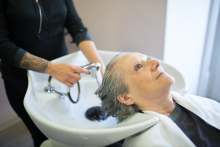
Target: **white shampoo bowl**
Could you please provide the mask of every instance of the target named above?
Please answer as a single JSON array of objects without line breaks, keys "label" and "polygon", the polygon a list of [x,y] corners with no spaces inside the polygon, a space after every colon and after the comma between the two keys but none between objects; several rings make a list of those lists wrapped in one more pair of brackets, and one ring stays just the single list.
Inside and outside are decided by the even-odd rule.
[{"label": "white shampoo bowl", "polygon": [[[85,116],[85,112],[90,108],[94,106],[100,106],[101,104],[100,100],[94,93],[98,86],[97,85],[96,80],[88,76],[83,77],[80,81],[81,93],[79,102],[76,104],[71,103],[68,98],[59,96],[59,95],[52,93],[46,93],[44,90],[48,83],[48,75],[35,72],[29,70],[28,75],[29,82],[24,101],[24,105],[28,113],[34,122],[38,127],[49,139],[42,144],[41,147],[100,147],[108,145],[121,140],[144,130],[157,123],[158,119],[153,117],[151,118],[147,117],[143,114],[134,115],[129,122],[117,123],[116,118],[110,117],[103,121],[90,121]],[[172,89],[181,93],[185,92],[186,86],[183,76],[176,70],[172,67],[164,63],[162,63],[166,71],[167,71],[176,78],[176,82]],[[64,63],[72,63],[78,65],[84,65],[89,63],[80,51],[66,56],[53,61],[55,62]],[[104,60],[105,64],[109,62],[109,60],[117,54],[117,52],[99,51],[100,55]],[[54,80],[53,84],[62,90],[66,88],[64,85]],[[73,92],[77,92],[75,88],[72,88]]]}]

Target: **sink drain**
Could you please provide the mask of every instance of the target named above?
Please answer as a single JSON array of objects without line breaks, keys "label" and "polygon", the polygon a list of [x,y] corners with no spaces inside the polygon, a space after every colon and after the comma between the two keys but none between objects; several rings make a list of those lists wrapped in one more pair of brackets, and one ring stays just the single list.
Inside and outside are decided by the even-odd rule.
[{"label": "sink drain", "polygon": [[108,117],[107,113],[102,110],[100,106],[96,106],[89,108],[86,112],[85,114],[86,118],[92,121],[102,121],[107,119]]}]

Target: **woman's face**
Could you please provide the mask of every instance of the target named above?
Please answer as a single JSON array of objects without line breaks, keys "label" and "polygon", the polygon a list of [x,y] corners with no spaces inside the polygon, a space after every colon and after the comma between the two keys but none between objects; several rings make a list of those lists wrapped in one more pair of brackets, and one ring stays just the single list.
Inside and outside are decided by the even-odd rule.
[{"label": "woman's face", "polygon": [[137,53],[127,53],[129,54],[122,55],[119,59],[116,66],[116,70],[120,72],[120,73],[123,77],[127,85],[128,85],[129,93],[132,97],[145,98],[149,98],[149,99],[157,97],[160,94],[170,89],[170,87],[174,82],[174,78],[164,71],[164,70],[160,63],[157,59],[150,58],[143,54]]}]

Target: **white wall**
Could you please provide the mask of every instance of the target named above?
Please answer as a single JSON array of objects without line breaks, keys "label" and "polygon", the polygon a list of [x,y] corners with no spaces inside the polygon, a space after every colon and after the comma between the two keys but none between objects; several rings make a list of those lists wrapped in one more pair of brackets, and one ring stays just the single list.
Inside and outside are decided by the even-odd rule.
[{"label": "white wall", "polygon": [[217,13],[216,28],[216,32],[213,44],[213,50],[211,58],[210,57],[211,63],[209,69],[210,70],[209,73],[210,74],[209,77],[208,81],[209,83],[207,87],[208,90],[207,91],[206,96],[214,99],[220,102],[220,93],[219,89],[220,85],[220,76],[219,78],[220,72],[220,57],[219,59],[220,51],[220,41],[219,43],[220,37],[220,3],[219,1],[216,1],[216,3],[213,3],[217,5]]},{"label": "white wall", "polygon": [[166,6],[166,0],[137,0],[139,1],[131,0],[73,0],[79,13],[79,14],[93,35],[98,48],[104,50],[123,50],[138,51],[161,58],[163,57],[164,39],[165,26]]},{"label": "white wall", "polygon": [[210,95],[211,91],[218,91],[220,84],[219,86],[214,84],[215,83],[220,83],[220,82],[216,75],[219,75],[219,72],[215,70],[216,65],[219,65],[220,61],[219,63],[216,63],[216,59],[217,60],[220,58],[218,56],[220,52],[218,54],[217,50],[219,49],[219,37],[220,37],[219,33],[220,27],[219,28],[220,22],[220,1],[218,0],[212,0],[211,2],[209,16],[207,33],[205,43],[205,48],[203,53],[203,57],[201,69],[200,77],[198,85],[198,95],[211,98],[217,98],[217,95]]},{"label": "white wall", "polygon": [[165,41],[164,60],[174,66],[182,72],[185,77],[188,84],[188,88],[190,93],[196,94],[198,85],[198,81],[201,63],[206,32],[210,3],[211,0],[168,0],[167,9],[167,15],[166,30]]}]

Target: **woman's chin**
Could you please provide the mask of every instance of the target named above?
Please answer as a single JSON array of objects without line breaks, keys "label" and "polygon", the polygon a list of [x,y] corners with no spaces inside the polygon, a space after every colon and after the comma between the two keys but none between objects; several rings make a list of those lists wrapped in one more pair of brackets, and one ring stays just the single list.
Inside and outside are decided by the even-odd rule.
[{"label": "woman's chin", "polygon": [[167,83],[170,85],[173,85],[175,82],[175,78],[169,74],[167,73],[165,73],[161,76],[163,76],[163,78],[166,82]]}]

